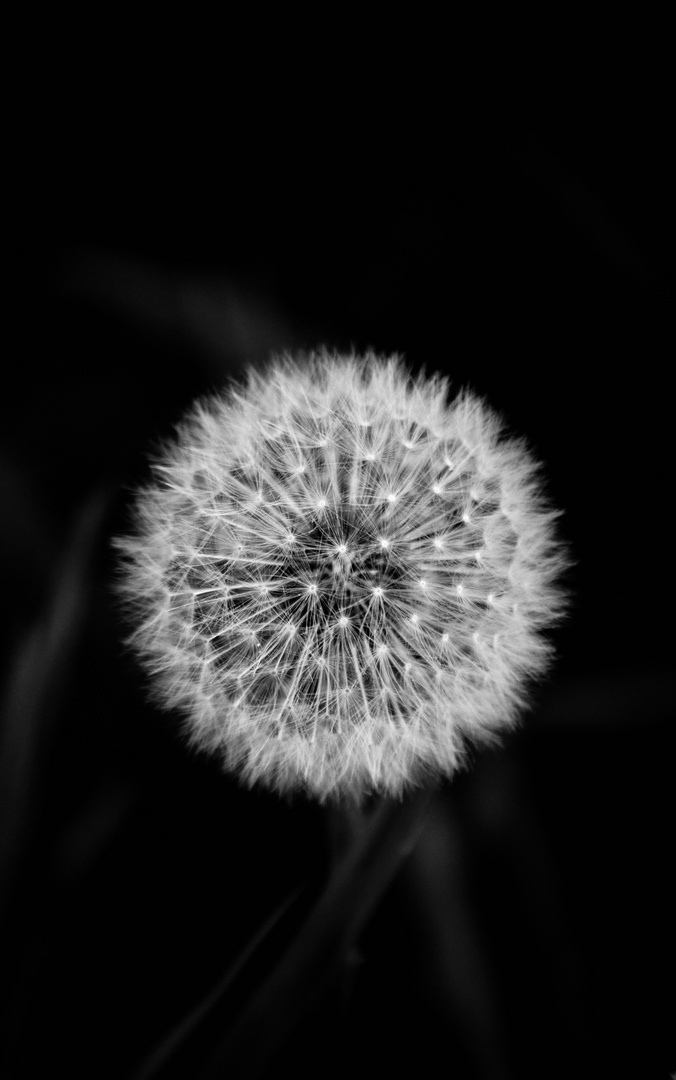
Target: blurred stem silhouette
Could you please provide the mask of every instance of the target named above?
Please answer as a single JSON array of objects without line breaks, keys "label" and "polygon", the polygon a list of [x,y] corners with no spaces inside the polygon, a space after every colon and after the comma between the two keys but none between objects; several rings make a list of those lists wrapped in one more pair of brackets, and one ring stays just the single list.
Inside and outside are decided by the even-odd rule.
[{"label": "blurred stem silhouette", "polygon": [[[351,806],[344,808],[338,816],[339,828],[335,829],[339,839],[338,856],[326,887],[289,950],[248,1004],[207,1063],[203,1080],[216,1080],[226,1072],[230,1076],[260,1077],[283,1045],[322,997],[333,990],[350,965],[350,956],[358,935],[396,873],[419,839],[436,785],[423,788],[401,802],[382,799],[368,815]],[[345,833],[353,835],[351,841],[345,843]],[[361,816],[361,828],[354,828]],[[260,1038],[260,1031],[265,1031],[265,1039]]]},{"label": "blurred stem silhouette", "polygon": [[241,995],[241,981],[270,946],[270,941],[303,897],[299,889],[277,910],[213,992],[163,1041],[136,1075],[136,1080],[173,1076],[177,1057],[193,1037],[198,1038],[204,1021],[218,1012],[226,1025],[200,1073],[193,1059],[192,1074],[211,1080],[223,1076],[261,1077],[302,1021],[333,992],[344,1002],[355,963],[357,937],[401,866],[418,841],[435,787],[425,787],[401,802],[383,799],[361,809],[354,802],[327,809],[329,864],[326,884],[287,947],[270,962],[263,980],[247,993]]}]

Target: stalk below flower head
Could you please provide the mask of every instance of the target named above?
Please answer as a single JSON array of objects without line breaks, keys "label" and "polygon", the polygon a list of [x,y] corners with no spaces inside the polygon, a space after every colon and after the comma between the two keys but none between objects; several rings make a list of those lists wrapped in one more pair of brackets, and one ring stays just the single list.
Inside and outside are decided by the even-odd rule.
[{"label": "stalk below flower head", "polygon": [[250,785],[258,782],[281,793],[303,790],[320,799],[400,793],[430,777],[453,775],[469,742],[485,742],[514,722],[531,679],[544,671],[551,652],[544,632],[564,606],[557,578],[566,561],[553,531],[556,516],[542,496],[538,467],[521,441],[505,437],[498,415],[468,391],[449,402],[447,381],[439,376],[412,378],[398,358],[341,356],[322,351],[298,360],[286,356],[249,375],[247,384],[196,402],[154,463],[153,481],[136,497],[134,533],[116,542],[124,556],[120,588],[135,627],[130,639],[150,676],[156,700],[183,713],[191,742],[221,756],[225,767]]}]

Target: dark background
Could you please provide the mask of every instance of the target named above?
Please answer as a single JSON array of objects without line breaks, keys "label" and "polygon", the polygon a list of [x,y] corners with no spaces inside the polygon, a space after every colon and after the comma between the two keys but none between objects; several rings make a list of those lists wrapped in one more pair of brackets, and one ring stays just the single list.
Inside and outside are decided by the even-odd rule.
[{"label": "dark background", "polygon": [[174,718],[161,717],[145,702],[143,680],[119,642],[123,632],[110,595],[115,566],[108,539],[126,528],[129,493],[146,476],[146,452],[193,400],[278,351],[328,347],[404,354],[413,370],[440,371],[483,394],[543,460],[573,559],[570,615],[554,636],[559,659],[520,729],[500,748],[475,754],[473,769],[447,786],[435,804],[426,838],[368,926],[348,1014],[323,1013],[293,1034],[284,1061],[302,1076],[434,1069],[460,1080],[665,1077],[676,1068],[673,917],[668,882],[673,843],[673,543],[674,173],[663,115],[628,93],[611,92],[577,109],[510,110],[497,98],[476,121],[455,101],[420,104],[376,95],[354,112],[340,105],[286,109],[272,100],[242,115],[230,96],[217,122],[157,91],[123,108],[113,91],[85,109],[86,85],[70,98],[45,93],[10,168],[16,189],[7,205],[13,236],[6,250],[9,311],[0,439],[4,739],[2,764],[4,901],[3,1048],[17,1079],[63,1069],[71,1077],[124,1077],[211,987],[290,887],[320,880],[324,864],[321,810],[241,790],[212,763],[184,750]]}]

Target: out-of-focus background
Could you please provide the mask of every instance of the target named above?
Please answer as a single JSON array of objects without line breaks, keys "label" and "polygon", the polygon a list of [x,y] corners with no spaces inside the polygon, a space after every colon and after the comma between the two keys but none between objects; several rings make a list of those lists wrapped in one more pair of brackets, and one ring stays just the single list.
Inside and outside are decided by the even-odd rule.
[{"label": "out-of-focus background", "polygon": [[9,1076],[22,1080],[62,1070],[71,1078],[130,1078],[148,1053],[211,988],[288,890],[321,879],[324,862],[321,812],[314,806],[241,790],[211,762],[184,750],[175,718],[159,715],[145,699],[143,678],[124,649],[111,591],[116,566],[108,539],[126,528],[130,493],[147,476],[146,455],[197,395],[223,386],[275,352],[317,347],[403,353],[413,370],[439,371],[485,395],[543,461],[573,559],[570,616],[553,637],[559,658],[519,730],[440,793],[422,842],[367,926],[350,1000],[339,1016],[328,1009],[292,1035],[283,1062],[300,1076],[423,1074],[432,1068],[458,1080],[665,1079],[676,1067],[673,905],[674,768],[673,558],[674,174],[668,139],[649,109],[615,93],[570,116],[565,106],[523,119],[496,103],[483,124],[457,123],[458,102],[426,111],[376,98],[355,117],[340,106],[300,115],[269,104],[238,119],[237,101],[229,97],[216,127],[158,93],[122,110],[114,88],[87,110],[85,86],[67,103],[46,93],[11,168],[17,189],[4,211],[18,231],[5,250],[9,297],[0,433],[2,620],[2,1043]]}]

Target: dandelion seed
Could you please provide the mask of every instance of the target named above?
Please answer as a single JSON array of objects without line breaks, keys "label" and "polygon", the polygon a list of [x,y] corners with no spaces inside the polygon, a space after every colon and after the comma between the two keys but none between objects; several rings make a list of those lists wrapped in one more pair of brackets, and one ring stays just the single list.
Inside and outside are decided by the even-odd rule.
[{"label": "dandelion seed", "polygon": [[469,741],[485,741],[514,721],[532,678],[543,673],[551,653],[544,632],[564,608],[557,578],[566,561],[554,533],[555,516],[541,494],[537,467],[522,443],[505,438],[498,418],[481,400],[466,392],[449,402],[447,382],[439,377],[411,379],[398,358],[338,356],[322,351],[301,362],[286,357],[249,376],[247,386],[200,401],[191,409],[156,465],[154,481],[137,496],[133,534],[116,542],[124,560],[120,588],[135,627],[130,640],[152,678],[156,699],[184,714],[188,736],[197,745],[220,755],[226,768],[248,783],[262,783],[279,792],[305,790],[321,800],[379,792],[396,796],[427,777],[453,774]]}]

